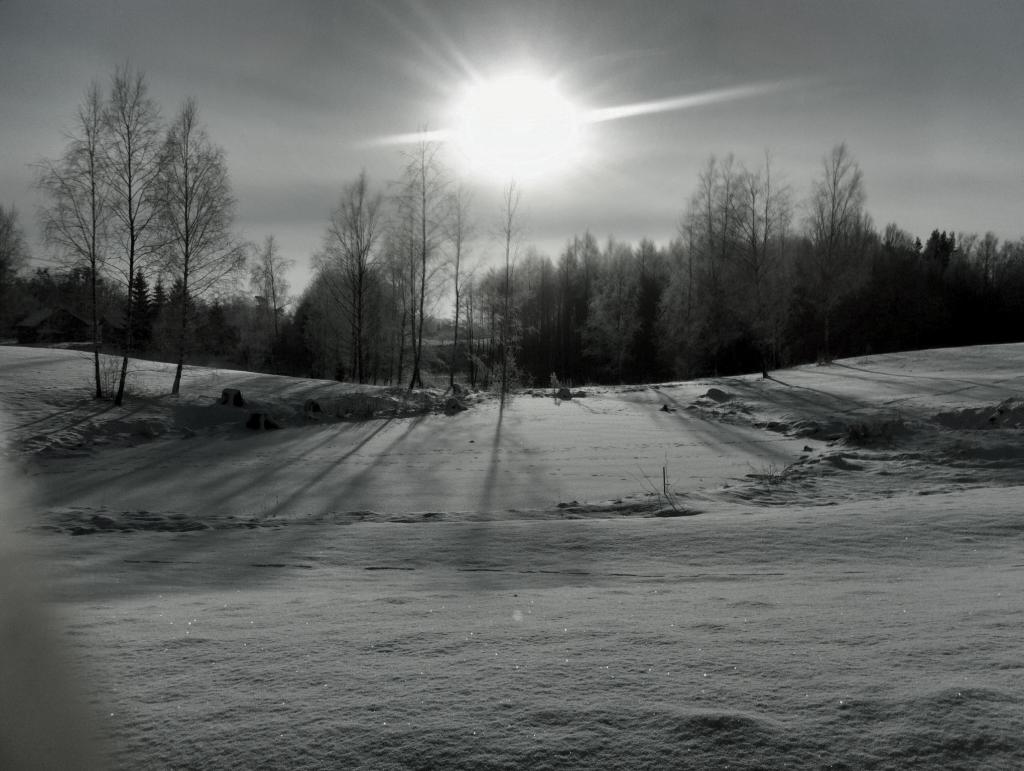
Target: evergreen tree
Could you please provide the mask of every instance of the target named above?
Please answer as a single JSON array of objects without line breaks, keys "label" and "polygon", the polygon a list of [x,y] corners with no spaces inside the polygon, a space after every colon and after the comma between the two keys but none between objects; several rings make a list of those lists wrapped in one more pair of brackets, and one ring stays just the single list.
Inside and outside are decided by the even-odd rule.
[{"label": "evergreen tree", "polygon": [[196,331],[197,343],[205,352],[217,357],[229,357],[237,350],[240,340],[239,332],[228,320],[223,304],[217,299],[200,314],[200,322]]},{"label": "evergreen tree", "polygon": [[127,314],[132,321],[132,337],[134,351],[146,351],[152,339],[152,310],[149,285],[144,275],[140,269],[136,273],[131,303],[133,307],[131,313]]},{"label": "evergreen tree", "polygon": [[162,310],[168,304],[168,298],[166,290],[163,284],[163,277],[159,276],[153,290],[150,307],[154,319],[159,316]]}]

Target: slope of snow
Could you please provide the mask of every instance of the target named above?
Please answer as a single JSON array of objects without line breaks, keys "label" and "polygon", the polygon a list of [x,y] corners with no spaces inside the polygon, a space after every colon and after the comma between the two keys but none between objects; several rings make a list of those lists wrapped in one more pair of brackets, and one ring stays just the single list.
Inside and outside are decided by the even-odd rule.
[{"label": "slope of snow", "polygon": [[[1024,766],[1023,519],[1024,443],[1016,423],[1024,384],[1024,345],[881,356],[778,372],[773,380],[738,378],[637,388],[599,388],[566,403],[523,393],[501,411],[493,400],[478,398],[468,411],[449,416],[433,411],[438,393],[373,420],[302,421],[303,399],[347,399],[352,387],[219,371],[193,370],[178,401],[159,394],[170,380],[158,365],[122,411],[88,400],[88,361],[64,352],[0,347],[0,384],[11,456],[30,491],[15,529],[46,585],[64,653],[87,683],[87,700],[113,767],[365,767],[1010,768]],[[235,387],[288,421],[280,432],[249,432],[242,426],[245,412],[213,404],[223,387]],[[663,465],[672,485],[661,494]]]},{"label": "slope of snow", "polygon": [[[303,422],[301,407],[307,397],[328,403],[353,386],[225,371],[193,370],[185,383],[181,400],[159,395],[170,381],[170,368],[147,363],[147,380],[136,379],[139,396],[118,409],[89,400],[89,359],[75,352],[0,349],[11,384],[0,382],[17,416],[10,433],[23,449],[32,453],[43,502],[49,507],[72,504],[82,508],[156,511],[203,517],[320,516],[347,512],[404,513],[412,511],[490,513],[514,509],[551,509],[561,503],[615,500],[660,488],[663,465],[672,477],[686,478],[686,487],[712,488],[767,464],[783,466],[797,459],[805,442],[748,427],[731,427],[709,443],[707,423],[684,415],[659,412],[656,392],[631,393],[629,401],[613,390],[565,402],[525,395],[514,398],[503,411],[493,398],[452,416],[428,409],[436,395],[419,395],[425,407],[413,415],[384,411],[377,420]],[[263,433],[244,428],[247,410],[217,404],[222,387],[239,387],[252,409],[268,410],[286,422],[285,430]],[[57,391],[48,385],[68,383],[76,388]]]}]

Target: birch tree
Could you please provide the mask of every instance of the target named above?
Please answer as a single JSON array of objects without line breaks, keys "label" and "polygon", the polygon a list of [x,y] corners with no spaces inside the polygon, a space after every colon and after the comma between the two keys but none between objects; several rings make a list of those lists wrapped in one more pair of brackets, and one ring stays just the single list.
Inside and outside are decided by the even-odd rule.
[{"label": "birch tree", "polygon": [[409,264],[409,288],[412,293],[410,312],[410,327],[412,343],[412,371],[409,384],[409,390],[423,385],[421,372],[423,335],[429,282],[445,233],[445,197],[450,183],[440,158],[440,143],[423,141],[409,154],[404,177],[403,201],[401,205],[411,220],[414,243],[410,243]]},{"label": "birch tree", "polygon": [[635,335],[640,325],[638,267],[631,250],[627,245],[610,242],[606,253],[604,269],[596,281],[595,292],[591,299],[585,333],[588,352],[597,359],[607,362],[606,369],[618,382],[622,382],[625,365],[630,356]]},{"label": "birch tree", "polygon": [[293,263],[281,255],[276,239],[273,235],[268,235],[265,239],[257,254],[250,271],[250,281],[258,302],[264,311],[273,335],[269,348],[272,356],[273,348],[280,336],[280,316],[287,305],[287,296],[290,287],[285,275]]},{"label": "birch tree", "polygon": [[740,334],[735,314],[730,282],[740,241],[741,174],[731,153],[721,161],[712,156],[698,178],[698,187],[691,199],[683,224],[689,246],[689,258],[693,276],[687,290],[691,301],[686,304],[690,327],[685,334],[689,356],[699,353],[711,361],[712,371],[717,371],[720,356]]},{"label": "birch tree", "polygon": [[350,370],[357,383],[366,382],[368,298],[375,267],[377,243],[380,236],[382,196],[372,191],[365,170],[343,190],[338,205],[332,213],[325,238],[321,259],[331,263],[336,270],[324,272],[324,276],[336,278],[332,290],[342,310],[350,318]]},{"label": "birch tree", "polygon": [[232,233],[235,205],[223,150],[211,142],[205,130],[198,123],[196,101],[190,97],[184,104],[169,130],[165,144],[160,185],[161,221],[164,231],[166,267],[180,284],[184,301],[180,303],[180,315],[176,336],[176,368],[171,394],[179,393],[192,312],[197,306],[195,302],[223,284],[226,279],[244,269],[246,257],[243,245]]},{"label": "birch tree", "polygon": [[104,145],[106,138],[105,110],[101,87],[95,81],[89,88],[77,112],[74,129],[67,135],[68,143],[60,158],[41,162],[38,167],[38,185],[46,198],[41,214],[44,238],[72,268],[85,267],[89,276],[95,398],[103,398],[99,352],[101,340],[97,292],[97,286],[105,258],[104,253],[110,220],[110,191],[104,164]]},{"label": "birch tree", "polygon": [[521,196],[519,189],[513,179],[503,190],[503,205],[500,226],[500,232],[504,249],[504,267],[502,287],[502,317],[500,329],[501,373],[500,378],[500,401],[503,406],[510,389],[510,370],[512,362],[512,324],[513,268],[518,251],[520,236],[520,225],[518,213]]},{"label": "birch tree", "polygon": [[808,237],[811,243],[811,278],[823,324],[823,355],[826,362],[831,360],[830,338],[832,318],[839,301],[852,286],[859,259],[864,232],[870,226],[864,211],[865,196],[862,171],[850,155],[847,146],[843,143],[837,146],[822,160],[822,176],[812,187],[807,224]]},{"label": "birch tree", "polygon": [[788,186],[781,185],[773,171],[770,155],[766,152],[763,168],[755,172],[746,171],[742,174],[739,211],[741,247],[737,251],[738,281],[742,295],[738,307],[753,335],[761,356],[762,377],[767,377],[768,369],[778,345],[786,306],[784,249],[792,215],[791,195]]},{"label": "birch tree", "polygon": [[453,279],[454,309],[453,339],[449,373],[449,388],[453,389],[457,364],[460,327],[460,314],[462,306],[462,299],[461,295],[466,245],[471,235],[471,226],[469,218],[470,195],[460,183],[449,196],[450,211],[448,240],[451,246],[451,263]]},{"label": "birch tree", "polygon": [[148,94],[148,87],[143,74],[130,71],[127,66],[116,69],[110,97],[104,116],[106,140],[103,144],[103,167],[109,191],[112,250],[107,264],[128,291],[122,364],[114,404],[120,406],[123,400],[129,357],[133,344],[131,331],[136,273],[158,253],[162,245],[159,218],[161,210],[159,192],[163,151],[161,122],[158,107]]},{"label": "birch tree", "polygon": [[411,300],[414,293],[409,290],[409,267],[414,249],[412,219],[407,208],[401,206],[407,200],[400,196],[398,209],[385,229],[383,240],[381,266],[388,292],[389,304],[393,312],[393,317],[388,325],[389,336],[386,342],[388,349],[388,381],[397,384],[403,383]]}]

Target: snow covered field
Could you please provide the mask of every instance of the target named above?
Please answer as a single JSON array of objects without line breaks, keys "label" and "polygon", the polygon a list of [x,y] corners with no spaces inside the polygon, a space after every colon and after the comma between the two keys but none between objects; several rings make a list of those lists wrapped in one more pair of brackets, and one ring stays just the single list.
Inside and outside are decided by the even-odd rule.
[{"label": "snow covered field", "polygon": [[[544,392],[517,394],[502,411],[494,400],[474,395],[467,411],[449,415],[435,409],[441,394],[370,389],[217,370],[187,370],[181,398],[165,397],[171,371],[162,365],[137,362],[132,397],[121,410],[89,399],[89,357],[72,351],[0,347],[0,399],[9,466],[4,491],[3,675],[11,681],[0,715],[45,723],[53,670],[17,657],[38,648],[22,629],[15,579],[30,597],[45,592],[42,610],[78,679],[110,765],[120,768],[636,768],[1014,768],[1024,766],[1024,401],[1024,344],[876,356],[781,371],[768,381],[753,377],[639,387],[587,389],[587,397],[558,403]],[[226,386],[284,423],[280,431],[245,430],[246,410],[215,404]],[[317,398],[327,412],[316,422],[302,417],[306,398]],[[72,746],[75,734],[53,728]]]}]

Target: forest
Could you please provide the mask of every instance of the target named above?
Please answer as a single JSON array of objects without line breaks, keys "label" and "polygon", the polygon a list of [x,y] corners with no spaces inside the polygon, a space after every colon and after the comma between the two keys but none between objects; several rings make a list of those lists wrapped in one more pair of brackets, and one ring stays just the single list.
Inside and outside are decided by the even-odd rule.
[{"label": "forest", "polygon": [[[730,155],[708,158],[680,209],[676,237],[669,244],[624,243],[589,232],[567,234],[561,254],[549,256],[531,247],[522,223],[521,190],[510,182],[497,212],[481,212],[443,158],[442,146],[427,140],[406,148],[400,178],[377,184],[363,171],[340,183],[307,286],[293,296],[286,278],[289,267],[273,234],[254,244],[235,232],[235,206],[225,154],[203,127],[196,102],[188,98],[168,123],[151,97],[143,74],[117,68],[108,90],[93,84],[78,107],[63,155],[36,163],[37,181],[46,202],[36,216],[52,267],[33,267],[18,209],[0,206],[0,338],[39,345],[75,339],[95,353],[95,395],[122,402],[130,359],[149,358],[178,363],[172,394],[179,389],[182,366],[192,363],[365,383],[444,387],[456,383],[505,392],[518,385],[649,382],[760,371],[860,354],[1020,340],[1024,322],[1024,237],[1015,241],[938,226],[923,240],[892,222],[879,228],[867,211],[867,181],[846,143],[824,153],[817,177],[798,186],[766,154],[751,165]],[[100,352],[120,354],[120,372],[101,373]]]}]

